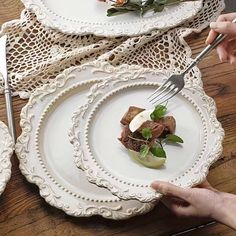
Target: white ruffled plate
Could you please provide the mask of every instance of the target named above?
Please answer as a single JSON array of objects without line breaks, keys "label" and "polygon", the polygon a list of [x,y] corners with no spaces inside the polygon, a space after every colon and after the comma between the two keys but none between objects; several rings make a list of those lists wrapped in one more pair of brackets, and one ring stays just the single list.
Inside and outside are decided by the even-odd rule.
[{"label": "white ruffled plate", "polygon": [[88,0],[84,1],[72,0],[63,1],[53,0],[22,0],[27,9],[31,9],[35,12],[39,21],[43,24],[51,28],[59,30],[65,33],[82,35],[87,34],[94,34],[100,36],[110,37],[123,36],[121,35],[133,36],[147,33],[155,29],[166,29],[174,27],[195,16],[202,6],[202,0],[196,1],[183,2],[179,4],[165,8],[163,12],[157,13],[147,17],[141,17],[135,14],[131,14],[131,13],[113,17],[107,17],[106,12],[108,4],[99,2],[98,0]]},{"label": "white ruffled plate", "polygon": [[184,144],[180,147],[175,145],[166,145],[167,159],[165,165],[159,169],[150,169],[134,162],[118,139],[121,133],[120,119],[130,106],[136,106],[148,109],[152,109],[146,99],[166,77],[162,74],[158,74],[142,73],[141,69],[133,73],[129,70],[125,70],[120,74],[113,75],[99,84],[95,84],[90,91],[89,99],[86,104],[82,105],[73,116],[73,126],[71,130],[72,142],[74,146],[74,154],[77,165],[83,168],[89,181],[99,186],[108,188],[113,194],[123,199],[136,199],[144,202],[148,202],[159,199],[161,195],[150,188],[150,184],[155,180],[159,180],[168,181],[183,187],[190,187],[200,183],[205,179],[211,164],[218,159],[222,151],[222,144],[224,132],[216,117],[216,107],[213,99],[207,96],[201,87],[197,85],[192,85],[188,79],[184,89],[168,103],[168,114],[172,115],[176,118],[177,124],[176,134],[181,136],[184,140]]},{"label": "white ruffled plate", "polygon": [[11,163],[10,159],[12,155],[14,147],[12,139],[10,134],[9,133],[8,128],[4,123],[0,121],[0,195],[2,194],[6,186],[6,185],[10,178],[11,174]]},{"label": "white ruffled plate", "polygon": [[149,211],[154,207],[154,203],[142,203],[136,200],[124,201],[113,195],[106,189],[98,187],[88,182],[83,171],[77,168],[74,162],[73,153],[73,147],[70,143],[68,136],[69,129],[71,126],[71,117],[78,107],[87,102],[86,95],[92,85],[111,75],[118,74],[126,67],[121,67],[115,68],[105,63],[94,62],[81,66],[68,69],[58,76],[53,84],[44,86],[36,90],[29,100],[28,104],[22,109],[20,126],[21,124],[22,132],[17,141],[16,148],[16,152],[19,159],[21,171],[28,181],[36,184],[39,188],[40,194],[49,204],[58,208],[70,215],[78,217],[86,217],[94,215],[100,215],[106,218],[118,220],[119,219],[125,219],[136,215],[143,214]]}]

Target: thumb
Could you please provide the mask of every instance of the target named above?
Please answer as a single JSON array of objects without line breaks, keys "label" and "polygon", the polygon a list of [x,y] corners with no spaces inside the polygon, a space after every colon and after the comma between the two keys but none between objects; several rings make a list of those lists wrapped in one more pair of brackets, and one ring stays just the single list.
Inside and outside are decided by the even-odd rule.
[{"label": "thumb", "polygon": [[229,22],[225,21],[227,22],[212,22],[210,25],[211,29],[212,29],[217,32],[220,33],[231,35],[236,35],[236,23]]}]

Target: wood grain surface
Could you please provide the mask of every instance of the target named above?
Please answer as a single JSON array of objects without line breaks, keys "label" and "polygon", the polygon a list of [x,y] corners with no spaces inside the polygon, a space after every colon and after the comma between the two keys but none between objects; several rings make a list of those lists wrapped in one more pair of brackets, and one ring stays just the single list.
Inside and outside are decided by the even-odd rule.
[{"label": "wood grain surface", "polygon": [[[135,217],[129,220],[116,222],[95,216],[90,218],[75,218],[68,216],[61,211],[50,206],[41,198],[35,185],[28,183],[20,172],[18,166],[18,161],[15,155],[12,158],[12,176],[5,191],[0,198],[0,235],[16,236],[35,235],[83,235],[87,236],[98,235],[123,235],[127,236],[148,235],[181,235],[196,235],[217,235],[231,236],[236,235],[235,231],[219,223],[211,223],[205,227],[201,225],[212,222],[212,219],[206,219],[178,218],[161,204],[148,214]],[[230,192],[236,194],[236,90],[236,68],[224,63],[220,63],[215,52],[212,52],[199,66],[202,72],[204,87],[208,95],[212,96],[216,101],[218,109],[218,117],[227,133],[224,142],[224,152],[221,160],[213,165],[208,177],[209,182],[216,188],[222,191]],[[18,0],[0,0],[0,24],[10,20],[18,18],[23,7],[22,3]],[[193,51],[193,57],[202,50],[208,31],[208,29],[199,34],[192,35],[187,40]],[[19,119],[21,109],[27,102],[17,97],[13,99],[15,120],[18,135],[20,134]],[[6,114],[3,95],[0,95],[0,120],[6,122]],[[235,6],[235,1],[227,1],[233,5],[227,8],[232,11]]]}]

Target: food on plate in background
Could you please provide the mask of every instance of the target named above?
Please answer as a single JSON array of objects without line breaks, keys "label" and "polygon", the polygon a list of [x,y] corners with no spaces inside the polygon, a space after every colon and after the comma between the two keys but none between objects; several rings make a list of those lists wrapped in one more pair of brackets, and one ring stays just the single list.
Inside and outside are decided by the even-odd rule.
[{"label": "food on plate in background", "polygon": [[135,12],[142,16],[147,12],[149,11],[153,11],[154,13],[158,12],[162,12],[166,6],[170,6],[173,5],[178,4],[185,1],[192,1],[190,0],[142,0],[97,0],[103,2],[112,3],[112,7],[107,10],[107,16],[113,16],[123,14],[129,12]]}]

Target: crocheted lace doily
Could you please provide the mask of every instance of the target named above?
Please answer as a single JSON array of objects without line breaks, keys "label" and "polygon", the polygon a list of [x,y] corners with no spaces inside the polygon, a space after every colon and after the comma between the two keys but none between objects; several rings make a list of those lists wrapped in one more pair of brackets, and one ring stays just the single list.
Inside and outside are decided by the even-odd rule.
[{"label": "crocheted lace doily", "polygon": [[[28,10],[24,10],[21,15],[21,19],[5,23],[0,34],[7,34],[8,38],[7,51],[7,60],[10,84],[15,95],[20,95],[21,98],[28,98],[35,89],[43,84],[52,82],[56,75],[65,69],[69,67],[82,64],[96,59],[109,61],[113,65],[118,65],[123,63],[130,64],[138,64],[146,67],[150,67],[163,72],[181,72],[191,60],[191,50],[183,38],[193,32],[199,32],[203,29],[208,26],[211,21],[215,20],[224,8],[224,0],[205,0],[202,9],[193,19],[178,27],[171,30],[161,31],[156,30],[149,34],[131,38],[125,37],[109,38],[97,37],[93,35],[80,36],[76,35],[67,35],[47,28],[40,24],[34,13]],[[190,76],[201,79],[199,70],[195,67],[190,73]],[[3,81],[0,77],[0,92],[3,92]]]}]

